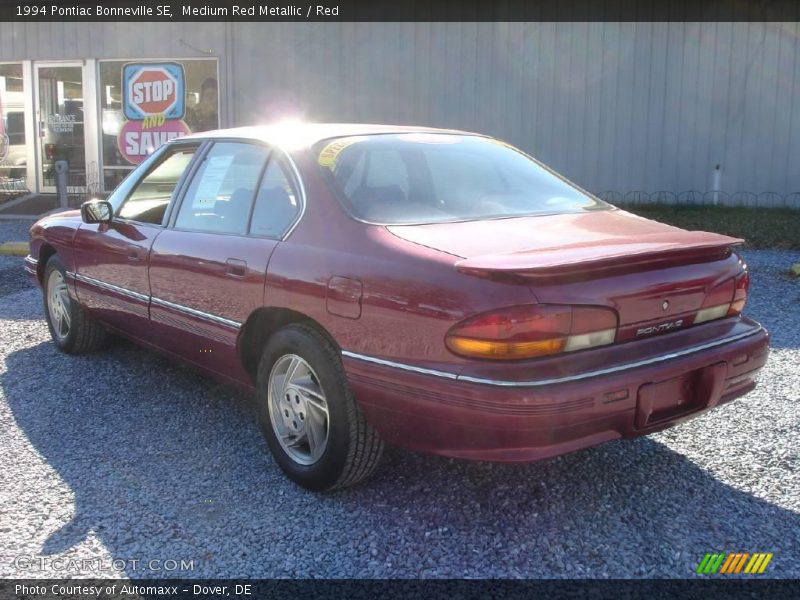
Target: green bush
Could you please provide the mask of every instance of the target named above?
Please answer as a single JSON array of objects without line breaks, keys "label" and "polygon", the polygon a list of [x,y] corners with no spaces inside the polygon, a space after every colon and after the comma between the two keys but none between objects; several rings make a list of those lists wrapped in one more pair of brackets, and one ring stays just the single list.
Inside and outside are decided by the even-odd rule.
[{"label": "green bush", "polygon": [[724,207],[720,206],[648,204],[624,205],[619,204],[620,208],[641,216],[689,230],[700,230],[714,232],[744,239],[747,247],[757,249],[769,249],[800,250],[800,210],[776,208]]}]

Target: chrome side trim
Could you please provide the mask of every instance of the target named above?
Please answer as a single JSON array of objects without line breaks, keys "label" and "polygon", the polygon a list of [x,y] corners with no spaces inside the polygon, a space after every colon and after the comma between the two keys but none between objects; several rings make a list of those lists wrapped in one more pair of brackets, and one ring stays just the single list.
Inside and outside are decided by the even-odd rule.
[{"label": "chrome side trim", "polygon": [[33,267],[29,266],[28,264],[24,264],[23,267],[26,273],[30,274],[31,275],[37,275],[37,270]]},{"label": "chrome side trim", "polygon": [[38,259],[30,255],[26,255],[24,259],[25,262],[28,263],[34,267],[38,266]]},{"label": "chrome side trim", "polygon": [[241,323],[215,315],[164,300],[139,293],[99,280],[76,273],[68,272],[67,275],[79,281],[107,290],[111,291],[142,302],[155,304],[164,307],[212,322],[228,326],[237,329],[241,328]]},{"label": "chrome side trim", "polygon": [[152,297],[151,302],[156,305],[167,308],[170,308],[176,311],[212,322],[228,326],[237,329],[241,328],[242,324],[240,322],[228,319],[171,302],[154,297]]},{"label": "chrome side trim", "polygon": [[78,281],[92,285],[107,290],[112,291],[119,294],[145,303],[149,302],[149,296],[136,292],[99,280],[76,273],[67,273]]},{"label": "chrome side trim", "polygon": [[460,381],[502,387],[537,387],[572,382],[625,371],[666,361],[692,354],[749,337],[760,332],[764,329],[760,326],[754,330],[734,335],[666,354],[638,361],[563,377],[526,381],[513,381],[489,379],[421,368],[343,350],[341,355],[367,362],[409,371]]},{"label": "chrome side trim", "polygon": [[341,355],[363,361],[408,371],[454,380],[458,378],[457,374],[447,372],[423,368],[387,360],[343,350]]}]

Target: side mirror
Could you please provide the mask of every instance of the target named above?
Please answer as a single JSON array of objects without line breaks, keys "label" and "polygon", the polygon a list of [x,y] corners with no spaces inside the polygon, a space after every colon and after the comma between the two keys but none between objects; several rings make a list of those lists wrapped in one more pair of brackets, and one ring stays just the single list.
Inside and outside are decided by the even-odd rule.
[{"label": "side mirror", "polygon": [[113,208],[109,202],[102,200],[94,199],[84,202],[81,206],[81,215],[83,222],[88,224],[101,223],[110,223],[113,218]]}]

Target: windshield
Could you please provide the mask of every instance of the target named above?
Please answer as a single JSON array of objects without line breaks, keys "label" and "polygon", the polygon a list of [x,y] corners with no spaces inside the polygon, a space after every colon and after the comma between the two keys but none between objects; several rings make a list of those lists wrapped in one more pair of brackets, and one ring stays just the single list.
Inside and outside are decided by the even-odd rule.
[{"label": "windshield", "polygon": [[542,214],[566,213],[612,208],[568,183],[513,147],[493,139],[476,136],[421,133],[355,136],[322,141],[315,148],[318,162],[333,180],[349,212],[363,221],[389,225],[476,220]]}]

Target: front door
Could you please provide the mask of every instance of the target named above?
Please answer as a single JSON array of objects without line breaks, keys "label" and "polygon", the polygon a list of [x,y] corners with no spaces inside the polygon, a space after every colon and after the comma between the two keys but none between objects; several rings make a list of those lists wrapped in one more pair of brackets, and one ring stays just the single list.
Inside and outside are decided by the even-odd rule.
[{"label": "front door", "polygon": [[40,191],[49,193],[56,192],[56,180],[55,163],[61,159],[68,162],[67,183],[70,193],[81,193],[87,189],[84,93],[84,66],[79,62],[58,62],[54,63],[35,63],[36,115],[36,151]]},{"label": "front door", "polygon": [[[168,147],[151,165],[144,164],[145,174],[130,187],[125,184],[109,199],[116,210],[114,220],[108,224],[82,224],[76,235],[74,244],[75,288],[79,300],[99,320],[143,341],[152,340],[149,313],[151,291],[147,271],[152,244],[162,232],[168,208],[196,150],[196,145],[181,144]],[[125,197],[115,197],[118,192]]]}]

